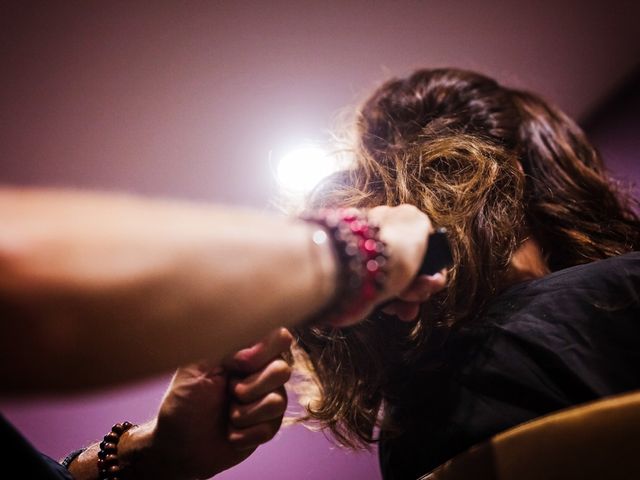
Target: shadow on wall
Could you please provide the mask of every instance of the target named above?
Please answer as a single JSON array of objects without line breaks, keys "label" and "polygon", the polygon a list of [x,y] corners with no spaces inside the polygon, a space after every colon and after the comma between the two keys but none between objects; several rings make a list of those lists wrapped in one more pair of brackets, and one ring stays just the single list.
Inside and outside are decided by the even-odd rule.
[{"label": "shadow on wall", "polygon": [[[0,401],[0,411],[39,449],[53,458],[59,458],[76,449],[94,442],[105,434],[112,424],[126,420],[136,423],[141,423],[153,417],[170,378],[166,376],[127,387],[64,398],[43,398],[27,401],[22,400]],[[355,454],[335,447],[322,433],[313,432],[299,425],[283,428],[271,442],[260,447],[249,459],[238,466],[215,477],[222,480],[244,480],[258,478],[322,480],[330,479],[369,480],[381,479],[375,452]]]},{"label": "shadow on wall", "polygon": [[611,174],[616,178],[624,182],[632,184],[636,198],[640,198],[640,65],[618,91],[606,102],[592,113],[583,123],[584,127],[592,141],[599,149]]}]

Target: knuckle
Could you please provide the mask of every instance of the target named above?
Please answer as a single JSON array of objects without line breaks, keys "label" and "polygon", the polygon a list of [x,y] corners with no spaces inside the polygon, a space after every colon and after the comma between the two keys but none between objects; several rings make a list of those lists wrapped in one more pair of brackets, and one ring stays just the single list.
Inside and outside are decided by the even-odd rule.
[{"label": "knuckle", "polygon": [[285,360],[278,359],[273,361],[270,368],[271,372],[270,373],[278,379],[284,382],[288,381],[291,376],[292,372],[291,368]]},{"label": "knuckle", "polygon": [[245,400],[249,397],[250,393],[250,388],[240,383],[239,383],[233,387],[233,392],[237,399],[241,401]]},{"label": "knuckle", "polygon": [[283,348],[283,350],[287,350],[291,345],[293,341],[293,337],[289,330],[283,327],[284,328],[280,328],[278,333],[279,335],[279,339]]},{"label": "knuckle", "polygon": [[231,421],[235,423],[242,419],[244,415],[244,411],[243,410],[239,405],[235,404],[231,406],[229,416]]},{"label": "knuckle", "polygon": [[231,430],[227,436],[228,441],[233,444],[239,444],[243,442],[245,438],[245,436],[239,431],[237,431]]},{"label": "knuckle", "polygon": [[283,395],[278,392],[271,392],[265,396],[264,405],[268,407],[275,412],[285,409],[287,404],[287,399],[283,397]]},{"label": "knuckle", "polygon": [[264,443],[270,440],[274,437],[278,430],[280,424],[268,423],[261,425],[256,434],[256,441],[260,443]]},{"label": "knuckle", "polygon": [[276,432],[271,432],[269,426],[265,424],[261,424],[251,428],[235,432],[229,435],[229,441],[237,448],[250,445],[254,446],[268,441],[274,436]]},{"label": "knuckle", "polygon": [[243,433],[236,432],[231,434],[227,437],[229,442],[236,451],[245,451],[254,447],[258,445],[254,442],[250,435]]},{"label": "knuckle", "polygon": [[270,396],[271,396],[270,402],[274,411],[273,413],[277,414],[284,413],[286,409],[287,405],[287,398],[284,396],[273,392]]},{"label": "knuckle", "polygon": [[239,370],[244,372],[248,372],[254,370],[254,358],[248,353],[243,351],[237,353],[234,358],[235,367]]}]

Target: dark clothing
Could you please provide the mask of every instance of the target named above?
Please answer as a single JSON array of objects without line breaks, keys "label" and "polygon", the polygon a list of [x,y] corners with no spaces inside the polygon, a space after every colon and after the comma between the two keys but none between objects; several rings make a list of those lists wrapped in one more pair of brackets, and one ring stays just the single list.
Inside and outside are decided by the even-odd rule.
[{"label": "dark clothing", "polygon": [[[73,480],[71,474],[61,465],[52,459],[40,453],[18,432],[12,426],[4,417],[0,414],[0,440],[2,447],[0,451],[0,460],[4,473],[0,474],[0,478],[8,478],[38,480]],[[12,474],[8,472],[17,472]]]},{"label": "dark clothing", "polygon": [[443,367],[413,383],[410,393],[415,400],[412,407],[392,410],[391,415],[401,421],[409,419],[409,430],[399,436],[382,438],[380,446],[380,463],[385,480],[415,479],[475,444],[509,428],[547,413],[607,396],[640,388],[640,251],[563,270],[536,280],[518,284],[505,291],[493,300],[482,317],[452,332],[442,348]]}]

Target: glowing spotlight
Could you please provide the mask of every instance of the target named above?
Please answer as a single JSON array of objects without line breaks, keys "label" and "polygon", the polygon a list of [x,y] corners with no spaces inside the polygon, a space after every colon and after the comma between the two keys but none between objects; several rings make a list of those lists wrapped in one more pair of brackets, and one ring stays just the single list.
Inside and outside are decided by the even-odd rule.
[{"label": "glowing spotlight", "polygon": [[338,163],[336,158],[328,154],[322,149],[316,146],[304,146],[289,153],[282,157],[277,166],[277,175],[278,181],[282,188],[293,193],[307,193],[325,177],[338,170]]}]

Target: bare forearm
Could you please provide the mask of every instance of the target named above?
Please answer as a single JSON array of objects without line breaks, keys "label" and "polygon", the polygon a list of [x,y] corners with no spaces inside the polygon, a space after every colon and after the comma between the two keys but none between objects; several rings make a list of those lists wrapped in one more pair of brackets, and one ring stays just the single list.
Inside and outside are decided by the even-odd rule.
[{"label": "bare forearm", "polygon": [[5,319],[2,352],[2,366],[3,389],[21,390],[88,386],[126,380],[171,368],[192,359],[210,356],[215,360],[261,336],[274,327],[298,322],[319,308],[332,295],[334,267],[329,247],[312,252],[310,226],[279,217],[243,211],[164,201],[147,201],[131,197],[42,191],[23,192],[0,190],[0,217],[4,223],[0,235],[0,308]]},{"label": "bare forearm", "polygon": [[[153,443],[153,430],[155,425],[152,421],[137,427],[134,427],[123,435],[118,443],[118,466],[125,471],[126,478],[133,480],[144,480],[161,478],[167,480],[184,480],[176,472],[172,472],[170,451],[165,455],[153,450],[157,447]],[[99,479],[98,470],[98,454],[100,450],[99,442],[90,446],[70,463],[69,470],[75,480],[95,480]]]}]

